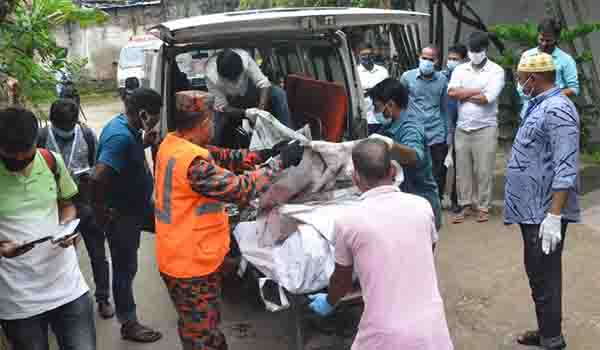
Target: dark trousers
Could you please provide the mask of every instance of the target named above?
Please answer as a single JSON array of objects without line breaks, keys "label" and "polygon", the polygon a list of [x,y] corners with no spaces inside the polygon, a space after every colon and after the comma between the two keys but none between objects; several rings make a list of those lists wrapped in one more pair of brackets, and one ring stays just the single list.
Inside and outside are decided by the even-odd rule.
[{"label": "dark trousers", "polygon": [[121,215],[111,220],[107,227],[106,234],[112,259],[113,275],[112,282],[116,313],[119,322],[124,323],[128,321],[137,321],[136,307],[133,290],[133,281],[137,272],[138,266],[138,251],[140,243],[141,233],[141,219],[135,216]]},{"label": "dark trousers", "polygon": [[540,335],[545,342],[550,345],[548,348],[552,348],[551,343],[558,344],[562,339],[561,323],[562,321],[562,254],[566,237],[567,223],[563,221],[562,228],[562,241],[553,253],[547,255],[543,252],[541,247],[542,241],[539,237],[540,225],[520,224],[524,243],[524,263],[532,293],[532,297],[534,302]]},{"label": "dark trousers", "polygon": [[454,168],[452,180],[452,185],[450,197],[453,209],[454,208],[458,208],[458,194],[457,190],[456,161],[456,152],[454,147],[452,147],[452,158],[454,166]]},{"label": "dark trousers", "polygon": [[432,169],[434,178],[438,186],[438,190],[440,198],[442,200],[445,188],[446,178],[447,169],[444,164],[445,159],[448,153],[448,145],[444,143],[440,144],[436,144],[429,146],[432,160]]},{"label": "dark trousers", "polygon": [[184,350],[227,350],[228,346],[224,335],[219,328],[221,318],[219,300],[222,284],[222,273],[216,272],[206,276],[191,278],[176,278],[161,274],[179,317],[178,328],[180,338]]},{"label": "dark trousers", "polygon": [[9,342],[14,350],[49,350],[48,331],[50,327],[56,337],[60,350],[96,350],[96,334],[93,309],[88,292],[73,301],[50,311],[25,319],[0,321]]},{"label": "dark trousers", "polygon": [[[79,228],[85,244],[91,264],[94,282],[96,287],[95,292],[95,298],[97,302],[108,302],[110,293],[109,291],[110,285],[109,279],[110,277],[110,270],[106,255],[105,245],[106,237],[103,231],[99,229],[94,218],[91,209],[88,205],[87,215],[81,218],[81,222]],[[87,211],[78,207],[78,212],[83,212]]]}]

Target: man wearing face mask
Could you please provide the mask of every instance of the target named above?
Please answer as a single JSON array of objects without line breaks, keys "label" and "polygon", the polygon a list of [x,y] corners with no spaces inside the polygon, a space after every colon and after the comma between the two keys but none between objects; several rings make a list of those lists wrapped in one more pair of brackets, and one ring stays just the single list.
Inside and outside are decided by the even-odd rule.
[{"label": "man wearing face mask", "polygon": [[[578,95],[580,91],[580,86],[578,78],[578,73],[576,63],[572,57],[557,46],[562,29],[560,23],[552,18],[546,18],[541,21],[538,26],[538,47],[533,48],[523,53],[522,57],[526,57],[542,53],[546,53],[552,56],[556,69],[556,86],[561,89],[562,93],[569,97],[573,97]],[[522,99],[523,105],[521,116],[522,117],[526,111],[531,97],[525,94],[520,84],[517,90]]]},{"label": "man wearing face mask", "polygon": [[519,224],[524,242],[524,262],[531,289],[537,317],[538,329],[525,333],[516,340],[522,345],[543,347],[548,350],[564,349],[566,344],[561,331],[562,311],[562,256],[568,223],[580,221],[579,190],[579,157],[580,119],[575,106],[556,84],[557,68],[551,55],[541,53],[536,55],[523,57],[518,67],[518,79],[525,94],[533,96],[516,135],[506,173],[504,220],[506,224]]},{"label": "man wearing face mask", "polygon": [[52,125],[41,130],[38,142],[38,147],[45,148],[62,155],[66,165],[79,187],[79,193],[73,200],[81,221],[79,227],[90,258],[94,280],[96,287],[95,296],[100,316],[104,318],[113,317],[114,311],[109,301],[109,267],[105,251],[105,236],[103,231],[99,229],[94,218],[91,202],[91,173],[95,163],[95,157],[97,146],[97,140],[93,131],[88,127],[78,122],[79,109],[75,101],[63,99],[56,101],[52,104],[49,117]]},{"label": "man wearing face mask", "polygon": [[390,78],[383,81],[372,89],[371,94],[377,111],[383,113],[385,118],[391,120],[390,124],[385,125],[369,138],[381,139],[388,145],[392,156],[403,168],[405,180],[400,187],[402,191],[420,196],[428,200],[435,215],[436,228],[440,230],[442,223],[441,205],[435,180],[433,176],[431,155],[428,151],[424,128],[421,121],[408,110],[408,92],[405,86],[398,81]]},{"label": "man wearing face mask", "polygon": [[418,68],[405,72],[399,81],[409,90],[409,108],[414,116],[423,123],[428,148],[431,154],[434,177],[437,183],[440,200],[442,200],[445,186],[446,169],[443,164],[448,152],[447,136],[448,132],[447,112],[447,87],[448,81],[445,75],[435,70],[435,66],[439,61],[439,50],[430,46],[423,48],[420,58]]},{"label": "man wearing face mask", "polygon": [[36,144],[39,131],[38,120],[31,112],[20,108],[0,109],[0,243],[3,257],[0,261],[0,324],[7,337],[12,349],[25,350],[49,349],[49,328],[53,330],[60,349],[96,350],[96,336],[93,310],[88,287],[80,270],[75,246],[76,238],[57,244],[47,240],[23,249],[23,244],[37,241],[49,235],[55,236],[60,230],[59,224],[64,224],[76,218],[77,211],[71,199],[77,194],[77,187],[62,159],[58,154],[47,153],[37,149]]},{"label": "man wearing face mask", "polygon": [[93,203],[96,219],[100,227],[105,231],[110,250],[113,269],[113,293],[118,321],[122,324],[121,335],[123,339],[139,342],[154,342],[163,337],[160,333],[140,324],[137,315],[133,291],[133,282],[137,269],[137,253],[140,243],[141,229],[144,223],[153,216],[152,200],[153,180],[145,155],[145,148],[154,143],[156,135],[151,131],[158,121],[162,105],[162,97],[152,89],[138,88],[125,100],[125,113],[117,116],[105,126],[100,137],[98,148],[98,157],[93,180]]},{"label": "man wearing face mask", "polygon": [[255,108],[268,111],[272,114],[282,123],[287,126],[291,126],[290,114],[286,94],[284,90],[277,86],[273,86],[266,76],[262,73],[259,67],[252,57],[246,51],[239,49],[224,49],[209,59],[206,65],[208,91],[215,96],[215,135],[214,144],[222,146],[224,141],[223,131],[227,123],[237,123],[244,117],[252,119],[246,112],[250,109]]},{"label": "man wearing face mask", "polygon": [[[447,143],[450,147],[449,153],[450,152],[454,165],[454,169],[456,169],[456,154],[454,145],[456,125],[458,118],[458,101],[452,98],[448,97],[447,106],[448,134],[447,139]],[[452,74],[456,67],[464,63],[468,62],[468,52],[467,47],[461,44],[458,44],[448,48],[447,68],[444,72],[449,82],[451,80]],[[451,179],[452,188],[450,190],[451,211],[455,213],[459,210],[457,189],[456,176],[456,170],[454,170]]]},{"label": "man wearing face mask", "polygon": [[[470,35],[468,42],[468,55],[470,60],[470,64],[462,64],[455,69],[448,87],[448,95],[458,101],[458,117],[455,135],[456,169],[458,188],[458,199],[460,208],[453,219],[453,223],[462,223],[476,206],[478,210],[477,222],[487,222],[489,218],[489,210],[491,204],[498,132],[498,100],[505,83],[505,76],[503,68],[486,57],[489,44],[488,34],[481,32],[475,32]],[[477,203],[472,202],[473,186],[477,191]]]},{"label": "man wearing face mask", "polygon": [[369,135],[375,132],[380,126],[380,125],[385,123],[385,119],[380,111],[378,114],[375,110],[372,99],[369,95],[369,91],[375,86],[382,81],[390,77],[388,71],[385,67],[375,64],[375,57],[371,46],[362,45],[364,46],[359,53],[359,64],[357,69],[364,93],[365,93],[365,100],[367,111],[367,118]]}]

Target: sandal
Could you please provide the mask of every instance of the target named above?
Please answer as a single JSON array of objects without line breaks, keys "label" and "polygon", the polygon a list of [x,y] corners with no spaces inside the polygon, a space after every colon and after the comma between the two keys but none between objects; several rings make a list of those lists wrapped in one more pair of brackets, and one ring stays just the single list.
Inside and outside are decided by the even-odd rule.
[{"label": "sandal", "polygon": [[158,341],[162,338],[162,334],[147,327],[142,325],[136,321],[129,321],[122,325],[121,329],[121,333],[122,339],[142,343],[150,343]]},{"label": "sandal", "polygon": [[470,207],[461,207],[455,214],[452,221],[453,224],[459,224],[464,222],[466,217],[471,215],[471,211]]},{"label": "sandal", "polygon": [[477,220],[478,223],[483,223],[489,221],[489,212],[487,211],[480,210],[479,213]]},{"label": "sandal", "polygon": [[541,338],[538,331],[526,331],[526,332],[519,336],[516,340],[518,344],[526,346],[534,346],[541,347]]}]

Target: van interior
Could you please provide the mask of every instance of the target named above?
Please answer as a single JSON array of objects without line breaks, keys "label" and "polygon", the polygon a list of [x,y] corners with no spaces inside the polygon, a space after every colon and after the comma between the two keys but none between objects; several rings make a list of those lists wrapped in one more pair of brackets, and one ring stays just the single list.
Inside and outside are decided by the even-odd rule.
[{"label": "van interior", "polygon": [[[294,129],[309,124],[313,139],[334,142],[342,141],[346,130],[350,103],[346,87],[350,80],[345,74],[343,67],[343,61],[339,53],[330,41],[320,40],[270,42],[268,46],[263,45],[230,45],[231,48],[242,48],[252,56],[273,85],[281,86],[286,92]],[[174,92],[185,90],[206,90],[205,73],[205,64],[210,54],[214,54],[224,47],[200,47],[179,53],[174,57],[177,64],[170,77]],[[188,69],[184,66],[182,56],[192,57]]]}]

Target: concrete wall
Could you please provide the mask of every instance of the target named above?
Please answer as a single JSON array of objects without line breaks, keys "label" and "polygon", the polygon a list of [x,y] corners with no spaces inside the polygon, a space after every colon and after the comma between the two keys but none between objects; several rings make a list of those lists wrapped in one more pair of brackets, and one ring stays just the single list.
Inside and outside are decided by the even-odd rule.
[{"label": "concrete wall", "polygon": [[141,5],[122,8],[104,9],[110,16],[109,21],[101,26],[94,26],[86,28],[81,28],[77,25],[67,24],[56,33],[60,45],[68,48],[71,55],[88,58],[87,74],[90,78],[100,80],[115,79],[116,70],[114,64],[118,59],[121,48],[126,45],[131,36],[143,34],[146,30],[164,21],[210,13],[229,11],[237,7],[237,1],[229,0],[164,0],[168,2],[164,9],[161,4],[151,5]]}]

